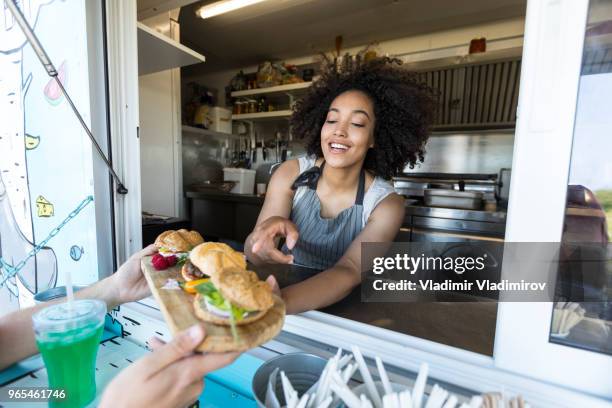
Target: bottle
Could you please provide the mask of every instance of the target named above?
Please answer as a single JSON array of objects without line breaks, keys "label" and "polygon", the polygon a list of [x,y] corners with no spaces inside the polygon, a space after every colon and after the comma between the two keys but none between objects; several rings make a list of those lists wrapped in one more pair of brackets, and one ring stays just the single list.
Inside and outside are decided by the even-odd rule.
[{"label": "bottle", "polygon": [[267,110],[266,99],[263,95],[259,100],[258,105],[258,112],[266,112]]}]

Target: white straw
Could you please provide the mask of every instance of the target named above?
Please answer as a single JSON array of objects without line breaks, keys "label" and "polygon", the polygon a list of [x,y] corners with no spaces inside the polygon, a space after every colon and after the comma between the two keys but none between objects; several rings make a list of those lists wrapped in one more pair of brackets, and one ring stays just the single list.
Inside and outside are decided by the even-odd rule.
[{"label": "white straw", "polygon": [[350,391],[346,385],[334,381],[330,385],[331,390],[339,395],[344,402],[348,408],[360,408],[361,404],[360,400]]},{"label": "white straw", "polygon": [[441,408],[449,393],[437,384],[435,384],[431,392],[428,400],[424,408]]},{"label": "white straw", "polygon": [[361,394],[360,396],[361,408],[373,408],[371,403],[364,394]]},{"label": "white straw", "polygon": [[335,359],[331,359],[328,363],[326,370],[325,377],[321,379],[321,383],[317,392],[317,399],[316,403],[319,404],[328,396],[331,377],[333,373],[335,373],[336,368],[335,363],[336,363]]},{"label": "white straw", "polygon": [[469,403],[469,406],[473,408],[480,408],[483,402],[483,398],[479,395],[477,395],[472,397]]},{"label": "white straw", "polygon": [[386,408],[400,408],[399,402],[399,398],[397,393],[390,393],[392,394],[388,394],[384,395],[383,400],[383,407]]},{"label": "white straw", "polygon": [[410,390],[406,390],[400,393],[399,394],[399,398],[400,406],[403,408],[412,408],[412,401],[411,397]]},{"label": "white straw", "polygon": [[314,398],[313,402],[308,405],[320,405],[324,399],[323,394],[323,390],[328,374],[331,363],[331,360],[327,362],[327,363],[318,381],[318,385],[317,386],[314,394]]},{"label": "white straw", "polygon": [[344,370],[342,373],[342,379],[345,384],[347,384],[350,379],[358,368],[357,364],[349,364]]},{"label": "white straw", "polygon": [[412,393],[412,402],[414,408],[421,408],[421,403],[426,383],[428,374],[428,363],[422,363],[419,369],[419,371]]},{"label": "white straw", "polygon": [[443,406],[443,408],[455,408],[455,407],[457,403],[457,398],[455,395],[451,395]]},{"label": "white straw", "polygon": [[342,356],[338,363],[338,368],[340,369],[344,368],[347,363],[351,360],[353,356],[349,354]]},{"label": "white straw", "polygon": [[310,397],[310,394],[304,394],[300,399],[296,406],[296,408],[305,408],[308,401]]},{"label": "white straw", "polygon": [[317,408],[328,408],[332,401],[332,397],[330,396],[328,396],[322,403],[317,406]]},{"label": "white straw", "polygon": [[67,268],[65,272],[65,283],[67,302],[67,307],[69,312],[73,312],[73,304],[74,296],[72,282],[71,277],[71,273],[69,268]]},{"label": "white straw", "polygon": [[284,371],[281,371],[281,378],[285,400],[286,403],[288,407],[292,407],[291,402],[293,402],[293,399],[297,399],[297,393],[292,386]]},{"label": "white straw", "polygon": [[378,408],[382,407],[382,401],[374,383],[371,375],[369,371],[362,355],[358,347],[354,346],[353,345],[352,350],[355,359],[359,367],[359,370],[364,380],[367,389],[374,406]]},{"label": "white straw", "polygon": [[390,383],[385,369],[381,359],[379,358],[381,357],[376,356],[375,358],[379,375],[381,379],[385,393],[385,394],[389,394],[393,393],[393,390]]}]

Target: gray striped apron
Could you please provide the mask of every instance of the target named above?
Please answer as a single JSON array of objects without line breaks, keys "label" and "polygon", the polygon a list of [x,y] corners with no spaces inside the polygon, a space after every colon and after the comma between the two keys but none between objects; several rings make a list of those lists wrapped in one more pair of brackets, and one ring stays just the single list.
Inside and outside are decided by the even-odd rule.
[{"label": "gray striped apron", "polygon": [[[321,270],[329,269],[339,260],[362,229],[363,204],[365,185],[365,171],[361,170],[355,204],[341,212],[335,218],[321,218],[321,204],[316,192],[318,180],[325,163],[323,162],[320,168],[315,167],[300,174],[294,183],[294,189],[301,185],[307,185],[307,190],[291,211],[290,220],[295,223],[299,232],[297,243],[291,252],[294,257],[294,264],[302,265]],[[288,254],[288,249],[284,245],[283,250]],[[314,177],[309,177],[314,173],[319,173]]]}]

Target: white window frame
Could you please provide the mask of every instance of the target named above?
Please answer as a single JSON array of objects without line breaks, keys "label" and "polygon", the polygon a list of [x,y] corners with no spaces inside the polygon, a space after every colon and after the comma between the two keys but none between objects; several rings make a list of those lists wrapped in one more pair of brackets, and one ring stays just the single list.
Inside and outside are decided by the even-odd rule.
[{"label": "white window frame", "polygon": [[[527,17],[519,102],[519,107],[506,231],[506,242],[561,242],[568,181],[584,39],[589,4],[587,0],[543,0],[529,2]],[[584,391],[607,398],[612,398],[612,381],[608,380],[612,369],[612,356],[556,344],[549,342],[552,303],[501,303],[498,310],[497,329],[494,352],[495,364],[499,367],[525,375]]]},{"label": "white window frame", "polygon": [[[499,306],[494,358],[487,356],[315,311],[287,317],[283,330],[333,346],[347,348],[356,344],[369,356],[378,355],[387,363],[413,371],[424,361],[429,362],[431,377],[481,392],[498,390],[522,395],[535,407],[579,406],[609,407],[611,394],[605,384],[608,372],[602,372],[608,357],[548,344],[548,333],[551,305],[514,303]],[[518,121],[506,240],[521,241],[558,241],[560,237],[567,182],[580,61],[588,0],[529,0],[519,107],[526,115],[520,115]],[[117,229],[118,247],[124,256],[141,247],[136,238],[140,236],[139,151],[135,131],[138,121],[138,79],[136,55],[136,1],[106,0],[109,36],[109,77],[111,81],[111,122],[117,168],[126,181],[131,193],[117,205],[118,219]],[[550,66],[537,46],[545,34],[540,28],[546,23],[567,25],[568,32],[559,38],[551,38],[552,43],[562,45],[544,53],[550,58],[569,58],[556,73],[559,86],[556,90],[556,98],[546,110],[541,105],[534,111],[539,117],[530,119],[533,102],[546,99],[534,78],[545,73],[538,65]],[[598,377],[586,376],[595,384],[568,381],[562,377],[575,368],[587,366],[574,361],[579,356],[587,355],[589,370],[594,369]],[[548,360],[525,358],[525,350],[535,345],[547,353]],[[533,194],[547,202],[536,217],[532,212]],[[553,194],[541,190],[543,181],[549,182],[556,177]],[[542,157],[549,157],[550,172],[537,168]],[[541,123],[540,114],[560,123]],[[531,193],[529,202],[519,199],[526,192]],[[513,347],[512,341],[521,341],[522,348]],[[545,15],[550,8],[554,8],[553,17]],[[567,357],[572,361],[566,367],[562,360]],[[534,235],[534,225],[542,226]],[[529,333],[523,340],[519,338],[521,333]],[[524,362],[510,361],[521,357]],[[157,310],[155,315],[162,319],[161,313]],[[590,371],[578,370],[583,375]],[[552,143],[555,152],[549,151]]]},{"label": "white window frame", "polygon": [[110,124],[113,164],[117,173],[128,190],[128,195],[120,195],[114,192],[116,256],[118,265],[126,261],[129,256],[142,248],[141,194],[140,187],[140,142],[138,137],[139,117],[137,26],[136,0],[106,0],[106,21],[108,57]]}]

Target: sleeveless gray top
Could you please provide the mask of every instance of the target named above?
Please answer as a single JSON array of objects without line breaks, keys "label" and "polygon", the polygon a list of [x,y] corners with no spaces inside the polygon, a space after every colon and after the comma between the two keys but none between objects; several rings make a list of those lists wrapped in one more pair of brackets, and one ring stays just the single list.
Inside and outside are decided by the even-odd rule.
[{"label": "sleeveless gray top", "polygon": [[[372,211],[385,197],[394,191],[391,184],[377,177],[366,193],[365,188],[365,171],[361,171],[358,190],[354,205],[342,211],[334,218],[321,218],[321,204],[316,193],[317,176],[309,183],[299,183],[308,178],[308,174],[313,172],[316,160],[314,157],[299,157],[300,173],[294,185],[297,186],[290,218],[296,225],[299,232],[299,239],[291,252],[294,257],[294,263],[322,270],[332,267],[342,256],[353,241],[365,226]],[[288,249],[284,245],[283,252],[288,253]]]}]

